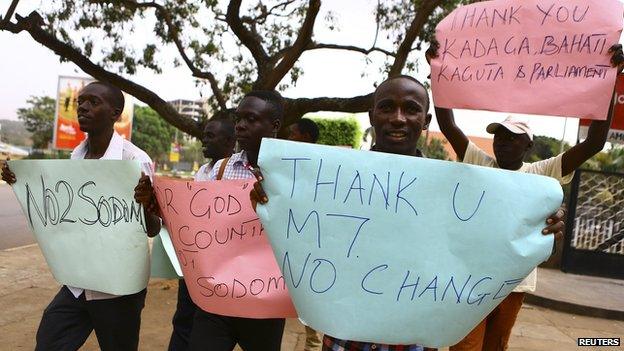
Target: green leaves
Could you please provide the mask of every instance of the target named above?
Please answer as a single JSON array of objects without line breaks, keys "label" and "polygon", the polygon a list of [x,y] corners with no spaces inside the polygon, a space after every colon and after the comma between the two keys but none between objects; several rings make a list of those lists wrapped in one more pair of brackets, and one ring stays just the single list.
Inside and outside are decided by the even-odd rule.
[{"label": "green leaves", "polygon": [[326,145],[349,146],[355,149],[358,149],[360,145],[362,134],[358,121],[353,117],[335,119],[315,118],[311,118],[316,122],[319,128],[319,138],[318,143]]},{"label": "green leaves", "polygon": [[133,143],[148,153],[155,160],[165,160],[175,133],[175,128],[171,126],[166,122],[152,109],[148,107],[135,106],[134,113],[132,140]]},{"label": "green leaves", "polygon": [[[197,86],[201,96],[214,96],[207,100],[215,110],[234,106],[244,94],[255,88],[284,90],[296,83],[304,73],[304,67],[297,62],[302,52],[313,48],[305,45],[311,41],[321,44],[332,44],[334,37],[317,40],[312,30],[323,21],[330,32],[339,30],[340,25],[348,25],[349,14],[336,14],[322,7],[317,18],[318,1],[302,0],[158,0],[65,0],[44,2],[38,10],[47,20],[43,27],[61,41],[79,49],[83,54],[106,71],[117,72],[126,79],[143,67],[159,74],[165,68],[187,65],[193,75],[188,78],[201,80]],[[454,0],[435,2],[428,0],[377,0],[375,16],[377,31],[370,35],[370,42],[375,49],[386,54],[385,60],[374,60],[371,53],[357,43],[341,43],[331,49],[361,52],[365,61],[386,75],[392,66],[393,74],[418,70],[418,61],[405,55],[419,48],[426,48],[422,44],[430,39],[436,24],[456,6],[475,0]],[[162,98],[158,103],[144,95],[142,99],[167,116],[167,120],[188,132],[199,134],[198,130],[180,115],[162,108]],[[368,105],[355,95],[348,103],[329,98],[322,106],[325,110],[344,111],[364,111]],[[299,118],[298,113],[317,111],[313,99],[290,99],[298,108],[286,108],[292,115],[287,120]],[[408,28],[418,14],[429,14],[434,7],[422,5],[441,3],[428,18],[415,42]],[[69,57],[82,68],[86,67],[83,61],[67,53],[59,52],[60,60]],[[87,67],[91,74],[111,80],[114,85],[120,79],[103,73],[95,74]],[[141,95],[151,87],[128,88],[134,95]],[[399,56],[396,52],[406,38],[410,39],[403,46]],[[300,32],[307,34],[297,40]],[[55,45],[45,45],[53,49]]]},{"label": "green leaves", "polygon": [[51,141],[53,136],[53,129],[56,101],[56,100],[47,96],[31,96],[27,101],[28,107],[18,109],[17,112],[18,118],[24,122],[28,131],[32,133],[33,148],[38,149],[45,149]]},{"label": "green leaves", "polygon": [[444,160],[450,160],[450,156],[444,147],[447,141],[436,138],[429,138],[428,142],[427,142],[423,131],[423,135],[418,140],[417,146],[424,154],[428,158]]}]

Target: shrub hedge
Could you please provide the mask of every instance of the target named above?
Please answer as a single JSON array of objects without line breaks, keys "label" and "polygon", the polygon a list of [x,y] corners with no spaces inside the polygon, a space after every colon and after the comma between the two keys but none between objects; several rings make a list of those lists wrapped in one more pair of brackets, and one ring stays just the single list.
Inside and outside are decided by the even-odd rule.
[{"label": "shrub hedge", "polygon": [[320,133],[318,143],[321,144],[327,145],[350,146],[355,149],[359,148],[361,142],[362,134],[358,121],[353,117],[332,119],[315,117],[311,117],[312,120],[317,123]]}]

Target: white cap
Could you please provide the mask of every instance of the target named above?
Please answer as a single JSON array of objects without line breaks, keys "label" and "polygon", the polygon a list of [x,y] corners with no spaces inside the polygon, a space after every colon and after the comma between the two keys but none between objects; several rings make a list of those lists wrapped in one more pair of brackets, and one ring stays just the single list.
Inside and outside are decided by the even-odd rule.
[{"label": "white cap", "polygon": [[487,126],[486,131],[491,134],[494,134],[499,127],[503,127],[511,132],[515,134],[527,134],[530,140],[533,140],[533,134],[527,122],[510,115],[503,122],[499,123],[492,123]]}]

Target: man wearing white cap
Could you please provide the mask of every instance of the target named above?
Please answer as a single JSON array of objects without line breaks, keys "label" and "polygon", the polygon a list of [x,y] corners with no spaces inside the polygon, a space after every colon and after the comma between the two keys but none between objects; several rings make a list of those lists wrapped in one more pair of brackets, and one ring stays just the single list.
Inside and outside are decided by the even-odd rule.
[{"label": "man wearing white cap", "polygon": [[[527,123],[516,117],[510,116],[500,123],[492,123],[486,127],[487,132],[494,135],[493,147],[495,158],[489,155],[472,143],[455,123],[452,110],[435,107],[436,115],[441,130],[452,146],[460,160],[466,163],[548,176],[557,179],[562,185],[571,182],[575,170],[604,147],[612,117],[613,105],[612,103],[607,121],[594,121],[590,127],[587,138],[569,150],[546,160],[530,163],[523,162],[533,145],[533,134]],[[535,291],[537,276],[535,269],[497,307],[458,344],[451,347],[449,351],[505,350],[511,331],[521,307],[525,292]]]},{"label": "man wearing white cap", "polygon": [[[579,167],[587,160],[597,153],[601,151],[605,143],[612,117],[612,104],[607,121],[594,121],[590,127],[587,139],[565,152],[548,159],[531,163],[523,162],[533,145],[533,134],[527,123],[514,116],[510,116],[500,123],[492,123],[487,126],[487,132],[494,135],[493,147],[495,157],[490,156],[470,141],[455,123],[452,110],[435,107],[436,114],[441,131],[449,141],[458,156],[464,163],[536,174],[547,176],[557,179],[562,185],[568,183],[572,180],[575,169]],[[451,347],[449,351],[505,350],[513,326],[522,304],[526,292],[535,291],[538,271],[534,270],[517,286],[511,294],[458,344]]]},{"label": "man wearing white cap", "polygon": [[[494,135],[493,147],[495,159],[473,144],[455,123],[452,109],[434,107],[440,129],[455,151],[459,160],[467,163],[553,177],[563,184],[569,183],[572,179],[575,170],[594,155],[602,150],[606,141],[613,114],[615,90],[614,89],[607,121],[593,121],[589,129],[587,138],[567,151],[549,159],[525,164],[524,159],[533,145],[533,135],[527,123],[510,116],[500,123],[492,123],[486,128],[487,132]],[[450,347],[450,351],[476,351],[505,350],[517,315],[521,307],[525,292],[536,290],[536,269],[525,280],[458,344]],[[624,53],[620,44],[615,44],[608,51],[611,56],[611,64],[621,72],[624,64]],[[439,43],[434,39],[426,53],[427,62],[438,55]],[[562,232],[555,236],[563,236]]]}]

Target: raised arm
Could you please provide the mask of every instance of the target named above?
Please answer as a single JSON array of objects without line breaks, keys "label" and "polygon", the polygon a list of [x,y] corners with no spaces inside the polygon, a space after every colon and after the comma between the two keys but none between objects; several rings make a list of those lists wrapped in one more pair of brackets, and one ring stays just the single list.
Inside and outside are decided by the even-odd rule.
[{"label": "raised arm", "polygon": [[[613,116],[616,101],[615,96],[615,87],[614,89],[607,119],[603,121],[592,121],[588,131],[587,138],[582,142],[576,145],[562,155],[562,176],[568,175],[583,164],[586,161],[602,150],[606,141]],[[612,53],[611,64],[616,67],[619,67],[618,71],[621,71],[624,60],[624,54],[622,51],[622,45],[618,44],[611,47],[609,52]]]},{"label": "raised arm", "polygon": [[441,131],[446,138],[450,143],[457,156],[459,161],[463,160],[469,141],[468,137],[463,132],[456,124],[454,119],[453,110],[444,108],[435,107],[435,113]]},{"label": "raised arm", "polygon": [[[439,107],[435,107],[435,112],[438,123],[442,133],[450,143],[453,149],[457,155],[459,160],[463,160],[469,141],[467,137],[460,128],[456,125],[452,109],[443,108]],[[438,57],[439,43],[434,39],[433,39],[429,48],[426,52],[426,59],[429,64],[432,58]]]},{"label": "raised arm", "polygon": [[606,141],[613,116],[614,104],[613,94],[608,116],[607,120],[599,121],[592,121],[589,127],[586,140],[576,145],[567,151],[563,153],[562,160],[562,176],[566,176],[581,166],[586,161],[602,150]]}]

